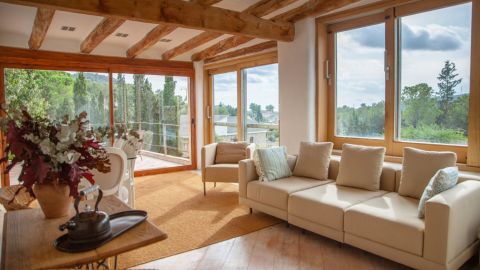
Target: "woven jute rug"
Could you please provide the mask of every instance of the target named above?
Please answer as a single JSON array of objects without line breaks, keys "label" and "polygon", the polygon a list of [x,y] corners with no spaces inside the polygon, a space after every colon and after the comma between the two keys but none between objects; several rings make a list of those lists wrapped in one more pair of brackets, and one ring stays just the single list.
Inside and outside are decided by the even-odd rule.
[{"label": "woven jute rug", "polygon": [[136,195],[135,208],[144,210],[148,212],[149,220],[155,224],[169,236],[166,240],[123,254],[118,257],[119,268],[123,269],[180,253],[236,237],[280,223],[280,220],[262,213],[255,213],[250,215],[248,207],[240,205],[238,201],[238,184],[217,183],[217,187],[213,189],[213,183],[207,183],[207,196],[203,197],[203,185],[199,173],[192,171],[185,171],[152,176],[141,177],[135,179],[135,185]]}]

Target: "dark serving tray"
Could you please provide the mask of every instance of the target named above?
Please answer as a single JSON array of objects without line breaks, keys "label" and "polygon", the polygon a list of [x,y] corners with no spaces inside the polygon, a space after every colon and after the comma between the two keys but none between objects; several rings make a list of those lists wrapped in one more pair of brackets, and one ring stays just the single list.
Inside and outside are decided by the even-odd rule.
[{"label": "dark serving tray", "polygon": [[94,241],[89,243],[75,244],[71,243],[68,238],[68,233],[61,236],[54,241],[54,245],[58,250],[71,253],[83,252],[87,251],[92,250],[99,247],[132,228],[144,221],[147,217],[147,212],[140,210],[132,210],[130,211],[125,211],[109,215],[110,219],[111,232],[111,236],[105,239],[98,241]]}]

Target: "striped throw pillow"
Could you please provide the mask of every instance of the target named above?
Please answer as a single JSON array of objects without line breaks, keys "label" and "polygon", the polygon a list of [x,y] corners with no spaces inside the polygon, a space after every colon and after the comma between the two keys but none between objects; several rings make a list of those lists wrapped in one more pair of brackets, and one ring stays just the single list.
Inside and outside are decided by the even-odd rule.
[{"label": "striped throw pillow", "polygon": [[276,147],[265,149],[256,149],[254,153],[254,160],[258,175],[260,181],[273,181],[279,179],[288,177],[292,175],[292,173],[288,165],[286,149],[283,145],[282,147]]}]

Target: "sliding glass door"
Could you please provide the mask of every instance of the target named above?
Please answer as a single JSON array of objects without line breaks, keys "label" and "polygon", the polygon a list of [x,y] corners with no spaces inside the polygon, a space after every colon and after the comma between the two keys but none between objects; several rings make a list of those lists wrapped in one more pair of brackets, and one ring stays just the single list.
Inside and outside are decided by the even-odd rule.
[{"label": "sliding glass door", "polygon": [[135,170],[143,170],[165,168],[180,166],[191,165],[191,125],[189,87],[189,77],[187,77],[140,74],[113,73],[114,112],[115,125],[124,125],[129,129],[137,130],[142,140],[140,155],[136,161]]},{"label": "sliding glass door", "polygon": [[[191,168],[193,164],[192,159],[193,139],[191,135],[194,121],[190,108],[190,78],[185,76],[172,76],[140,74],[112,73],[112,79],[109,73],[13,68],[4,68],[4,77],[5,101],[9,108],[16,109],[26,108],[32,115],[47,118],[53,120],[62,121],[65,115],[72,117],[84,111],[88,114],[88,128],[106,127],[123,125],[127,128],[137,130],[142,140],[140,152],[135,162],[135,171],[140,175],[158,173],[169,171],[173,168]],[[10,172],[10,183],[15,184],[22,167],[18,166]],[[110,80],[112,81],[113,103],[110,103]],[[106,140],[105,144],[110,145],[110,141]]]},{"label": "sliding glass door", "polygon": [[[87,112],[88,124],[88,128],[106,127],[110,126],[109,115],[109,73],[83,72],[57,71],[47,70],[25,69],[14,69],[6,68],[4,74],[5,100],[9,109],[25,109],[34,116],[43,117],[61,122],[66,114],[71,119],[76,115],[83,111]],[[11,184],[17,184],[21,166],[18,165],[11,170],[9,175]]]}]

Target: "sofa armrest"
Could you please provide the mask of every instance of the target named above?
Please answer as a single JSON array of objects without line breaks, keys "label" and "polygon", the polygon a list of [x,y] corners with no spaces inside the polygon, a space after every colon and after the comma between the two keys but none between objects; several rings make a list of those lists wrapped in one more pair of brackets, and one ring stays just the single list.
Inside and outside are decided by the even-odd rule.
[{"label": "sofa armrest", "polygon": [[251,159],[244,159],[246,160],[241,160],[239,163],[239,197],[244,198],[248,197],[247,196],[247,188],[248,182],[256,180],[258,180],[259,177],[256,171],[255,165],[253,160]]},{"label": "sofa armrest", "polygon": [[253,159],[253,155],[255,150],[255,146],[256,147],[254,143],[252,143],[248,145],[246,149],[246,159]]},{"label": "sofa armrest", "polygon": [[425,219],[424,256],[427,259],[444,265],[457,256],[463,251],[477,240],[477,234],[480,224],[480,213],[479,209],[480,203],[480,181],[469,180],[458,184],[453,188],[439,194],[428,200],[426,204]]},{"label": "sofa armrest", "polygon": [[216,151],[217,143],[214,143],[203,146],[201,150],[201,161],[202,177],[202,181],[206,183],[205,174],[205,169],[206,167],[214,164],[215,160]]}]

